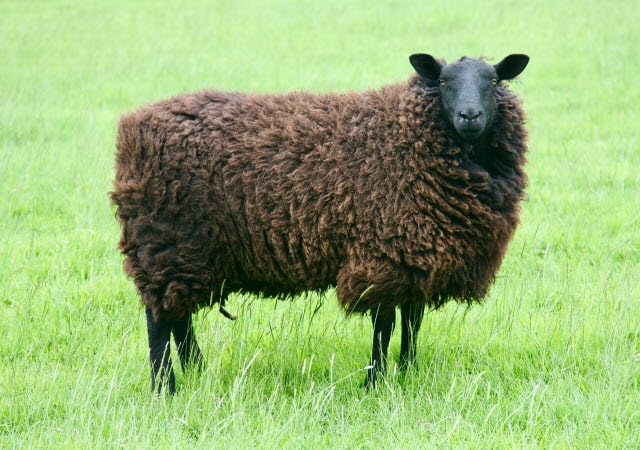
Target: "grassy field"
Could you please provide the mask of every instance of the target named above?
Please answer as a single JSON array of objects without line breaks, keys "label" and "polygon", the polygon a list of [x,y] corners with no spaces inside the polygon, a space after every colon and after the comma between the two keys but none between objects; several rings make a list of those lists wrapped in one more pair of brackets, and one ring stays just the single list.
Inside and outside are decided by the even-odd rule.
[{"label": "grassy field", "polygon": [[[640,101],[639,11],[635,1],[497,1],[490,4],[474,1],[289,2],[282,0],[250,1],[121,1],[3,0],[0,4],[0,448],[636,448],[640,446]],[[486,304],[468,309],[453,304],[427,315],[419,342],[419,371],[391,375],[374,392],[361,389],[371,332],[368,318],[345,319],[336,304],[334,291],[285,303],[242,296],[232,297],[228,308],[241,318],[232,324],[217,313],[200,312],[195,322],[207,364],[202,374],[178,374],[179,394],[171,398],[150,395],[144,316],[131,282],[125,278],[115,246],[120,233],[107,197],[111,184],[116,125],[121,112],[181,92],[216,86],[228,90],[275,92],[297,89],[320,91],[360,90],[406,79],[412,70],[406,58],[413,52],[428,52],[451,60],[464,54],[499,59],[511,52],[529,53],[532,62],[513,88],[525,101],[530,131],[530,201],[524,204],[523,221]],[[396,335],[390,350],[396,358],[400,343]]]}]

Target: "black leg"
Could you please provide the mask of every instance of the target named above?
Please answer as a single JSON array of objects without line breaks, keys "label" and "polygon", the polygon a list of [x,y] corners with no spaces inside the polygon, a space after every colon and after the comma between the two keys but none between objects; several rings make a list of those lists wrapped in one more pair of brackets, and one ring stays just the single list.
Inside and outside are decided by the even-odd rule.
[{"label": "black leg", "polygon": [[194,366],[199,368],[202,362],[202,352],[195,338],[192,321],[192,315],[188,313],[185,318],[171,321],[171,328],[177,348],[180,360],[183,370],[187,370]]},{"label": "black leg", "polygon": [[171,328],[170,324],[167,320],[161,319],[156,321],[153,317],[151,310],[147,308],[146,311],[151,369],[151,385],[152,391],[161,391],[165,386],[172,395],[175,391],[175,378],[171,363],[170,352],[170,342]]},{"label": "black leg", "polygon": [[425,309],[424,304],[418,304],[408,303],[401,306],[402,325],[401,348],[399,366],[404,369],[415,363],[417,347],[417,337],[422,321]]},{"label": "black leg", "polygon": [[374,386],[379,372],[383,372],[386,368],[388,348],[391,337],[395,325],[396,315],[394,309],[392,312],[385,315],[382,315],[372,312],[372,321],[374,330],[373,337],[373,341],[370,365],[365,382],[365,387]]}]

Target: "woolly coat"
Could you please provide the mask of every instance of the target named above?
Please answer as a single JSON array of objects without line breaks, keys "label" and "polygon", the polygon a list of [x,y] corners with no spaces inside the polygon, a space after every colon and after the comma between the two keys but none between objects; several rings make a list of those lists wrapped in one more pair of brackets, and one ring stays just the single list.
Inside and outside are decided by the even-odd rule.
[{"label": "woolly coat", "polygon": [[387,311],[406,302],[420,302],[435,308],[452,299],[469,303],[484,297],[492,283],[519,220],[519,203],[526,185],[525,164],[526,134],[520,101],[504,86],[498,86],[495,119],[483,145],[470,146],[463,143],[442,115],[438,88],[428,88],[425,80],[416,75],[409,81],[362,93],[253,95],[212,90],[178,96],[146,107],[122,117],[118,134],[114,189],[111,195],[123,232],[118,246],[126,257],[123,266],[156,318],[176,318],[226,298],[230,292],[242,291],[280,297],[336,285],[338,300],[347,312]]}]

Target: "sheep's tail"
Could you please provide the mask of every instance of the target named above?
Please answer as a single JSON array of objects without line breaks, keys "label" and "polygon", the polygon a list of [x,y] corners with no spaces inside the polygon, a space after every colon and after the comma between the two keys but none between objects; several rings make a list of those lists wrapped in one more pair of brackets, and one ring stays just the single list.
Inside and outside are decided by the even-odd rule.
[{"label": "sheep's tail", "polygon": [[237,319],[237,317],[226,310],[226,309],[221,303],[219,307],[219,311],[222,315],[228,319],[233,321]]}]

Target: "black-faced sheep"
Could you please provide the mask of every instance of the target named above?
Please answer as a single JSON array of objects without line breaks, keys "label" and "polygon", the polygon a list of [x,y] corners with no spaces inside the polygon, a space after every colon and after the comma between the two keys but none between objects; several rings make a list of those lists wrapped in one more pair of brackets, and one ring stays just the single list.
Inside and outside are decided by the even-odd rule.
[{"label": "black-faced sheep", "polygon": [[366,380],[370,385],[384,368],[397,307],[401,309],[402,327],[400,362],[404,367],[415,359],[417,337],[425,307],[436,308],[451,299],[471,303],[484,297],[493,281],[519,220],[519,205],[526,183],[525,171],[526,134],[521,104],[502,82],[520,75],[530,58],[514,53],[495,65],[467,57],[446,66],[427,54],[414,54],[409,60],[417,72],[409,81],[362,93],[254,95],[208,91],[177,96],[121,117],[117,143],[115,187],[111,195],[123,232],[118,246],[125,256],[125,272],[132,277],[146,307],[153,389],[176,390],[168,343],[173,332],[182,365],[200,362],[202,355],[192,331],[191,316],[198,308],[219,302],[222,312],[227,294],[239,291],[284,297],[336,285],[338,300],[346,312],[371,313],[374,330],[371,361]]}]

